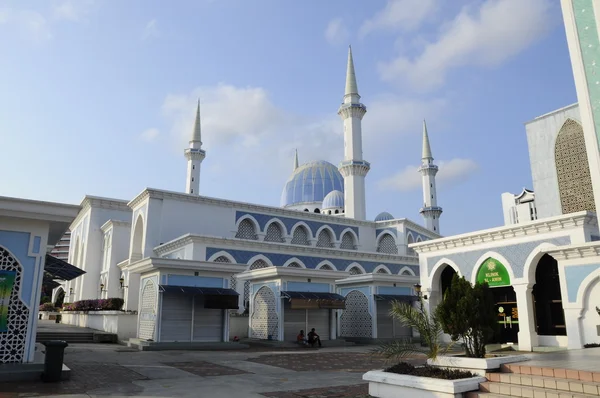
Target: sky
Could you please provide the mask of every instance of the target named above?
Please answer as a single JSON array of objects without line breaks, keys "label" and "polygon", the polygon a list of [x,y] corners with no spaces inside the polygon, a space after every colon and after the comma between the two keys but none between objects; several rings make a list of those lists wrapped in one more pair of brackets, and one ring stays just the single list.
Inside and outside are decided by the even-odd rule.
[{"label": "sky", "polygon": [[298,148],[300,163],[323,159],[338,165],[343,156],[342,122],[337,114],[344,92],[348,44],[352,45],[359,91],[368,110],[363,120],[363,158],[372,164],[366,179],[368,220],[383,211],[423,223],[419,210],[423,203],[420,173],[422,120],[426,118],[433,155],[438,167],[438,204],[444,208],[439,227],[444,236],[503,225],[500,194],[532,187],[524,122],[577,101],[559,2],[554,0],[307,0],[303,1],[249,0],[0,0],[0,174],[3,182],[0,195],[78,204],[86,194],[130,200],[147,187],[177,191],[185,191],[186,163],[183,152],[192,134],[196,100],[201,102],[203,147],[207,154],[201,168],[201,195],[279,207],[281,192],[292,171],[294,150]]}]

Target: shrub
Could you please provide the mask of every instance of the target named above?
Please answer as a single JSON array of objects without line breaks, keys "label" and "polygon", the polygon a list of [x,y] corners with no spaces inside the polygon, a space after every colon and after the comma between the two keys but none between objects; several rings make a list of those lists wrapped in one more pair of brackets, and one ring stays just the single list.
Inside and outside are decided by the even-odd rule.
[{"label": "shrub", "polygon": [[106,299],[101,299],[85,300],[77,301],[73,303],[67,303],[63,305],[63,311],[120,311],[124,303],[124,300],[120,298],[110,298]]},{"label": "shrub", "polygon": [[40,299],[40,304],[50,303],[51,302],[51,298],[49,296],[43,295],[42,295]]},{"label": "shrub", "polygon": [[487,283],[482,284],[476,283],[475,287],[463,277],[459,279],[458,275],[454,275],[451,285],[445,294],[442,302],[437,308],[436,312],[442,324],[445,333],[449,334],[453,341],[462,340],[468,357],[484,358],[486,353],[485,344],[489,342],[494,335],[498,324],[496,318],[494,297]]},{"label": "shrub", "polygon": [[476,377],[476,375],[470,372],[456,369],[448,369],[425,365],[421,367],[416,367],[411,364],[405,362],[401,362],[384,370],[386,372],[423,377],[452,380]]},{"label": "shrub", "polygon": [[416,354],[422,354],[431,359],[436,359],[438,355],[444,354],[450,350],[453,345],[443,346],[441,337],[443,333],[443,329],[439,318],[437,314],[428,312],[424,307],[422,299],[420,297],[419,308],[415,308],[412,303],[408,303],[393,301],[390,315],[397,320],[404,326],[416,329],[419,333],[424,346],[419,347],[412,343],[409,339],[393,341],[388,343],[384,343],[372,351],[372,353],[382,355],[389,359],[397,359]]},{"label": "shrub", "polygon": [[52,312],[56,312],[57,310],[52,303],[48,302],[39,306],[39,311]]}]

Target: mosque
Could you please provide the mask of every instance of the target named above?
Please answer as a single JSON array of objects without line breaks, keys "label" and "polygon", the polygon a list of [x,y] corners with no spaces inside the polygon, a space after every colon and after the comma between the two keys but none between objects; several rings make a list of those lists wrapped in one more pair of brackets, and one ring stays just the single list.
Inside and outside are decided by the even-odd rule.
[{"label": "mosque", "polygon": [[[372,221],[366,219],[365,178],[370,169],[370,163],[363,159],[361,122],[368,109],[360,101],[351,48],[348,51],[345,92],[338,114],[342,120],[344,135],[343,159],[338,166],[318,160],[299,165],[296,152],[292,173],[281,194],[281,208],[212,198],[200,194],[201,165],[207,154],[203,147],[199,105],[189,145],[184,152],[187,161],[186,192],[174,192],[148,188],[130,200],[86,196],[81,203],[81,210],[71,225],[71,241],[68,262],[82,269],[85,274],[56,288],[53,295],[65,294],[65,302],[121,296],[125,301],[125,309],[139,311],[134,325],[120,327],[119,336],[135,338],[142,344],[229,341],[233,334],[258,339],[293,341],[300,330],[316,328],[323,340],[342,338],[385,338],[412,337],[412,330],[399,326],[388,315],[392,300],[414,301],[420,273],[418,259],[410,244],[439,238],[441,208],[437,203],[435,176],[439,168],[434,164],[425,122],[423,128],[422,174],[424,202],[421,212],[426,227],[383,211]],[[124,328],[131,331],[128,336],[123,333]]]}]

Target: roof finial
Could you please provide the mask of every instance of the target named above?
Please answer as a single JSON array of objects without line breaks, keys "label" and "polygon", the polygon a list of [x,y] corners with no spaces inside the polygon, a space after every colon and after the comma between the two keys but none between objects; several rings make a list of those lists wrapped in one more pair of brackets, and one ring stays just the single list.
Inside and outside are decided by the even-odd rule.
[{"label": "roof finial", "polygon": [[347,70],[346,83],[345,92],[345,96],[354,94],[358,96],[358,91],[356,78],[353,59],[351,46],[349,46],[348,55]]},{"label": "roof finial", "polygon": [[200,99],[198,99],[196,116],[195,121],[192,139],[191,141],[200,142],[201,145],[201,133],[200,112]]},{"label": "roof finial", "polygon": [[423,123],[423,142],[422,155],[422,159],[433,159],[428,135],[426,122],[424,118]]},{"label": "roof finial", "polygon": [[294,166],[294,171],[299,167],[298,156],[298,151],[299,150],[295,149]]}]

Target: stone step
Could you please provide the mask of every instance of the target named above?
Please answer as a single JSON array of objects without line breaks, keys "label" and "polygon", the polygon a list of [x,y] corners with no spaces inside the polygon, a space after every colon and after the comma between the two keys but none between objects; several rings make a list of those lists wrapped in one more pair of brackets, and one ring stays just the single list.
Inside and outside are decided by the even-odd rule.
[{"label": "stone step", "polygon": [[528,366],[523,363],[518,364],[509,364],[501,365],[500,369],[502,373],[515,373],[536,376],[553,377],[561,379],[578,380],[586,382],[591,382],[600,383],[600,372],[585,371],[545,367]]},{"label": "stone step", "polygon": [[543,389],[534,388],[530,389],[516,389],[516,388],[510,391],[505,390],[504,393],[485,392],[481,391],[477,392],[470,392],[466,394],[466,398],[504,398],[511,397],[534,398],[595,398],[595,395],[590,395],[573,392],[567,392],[551,391]]},{"label": "stone step", "polygon": [[600,397],[600,383],[590,382],[570,379],[545,376],[528,375],[517,373],[486,373],[486,377],[489,382],[514,385],[519,386],[528,386],[547,389],[548,390],[571,391],[582,392]]},{"label": "stone step", "polygon": [[480,392],[491,392],[491,393],[522,397],[534,397],[536,392],[545,391],[546,394],[552,394],[556,397],[563,395],[570,397],[574,395],[583,395],[597,398],[600,395],[598,389],[599,385],[592,383],[583,383],[578,381],[563,379],[557,379],[547,378],[541,382],[544,385],[527,385],[487,381],[480,384]]}]

